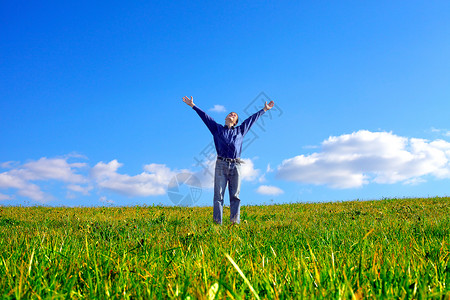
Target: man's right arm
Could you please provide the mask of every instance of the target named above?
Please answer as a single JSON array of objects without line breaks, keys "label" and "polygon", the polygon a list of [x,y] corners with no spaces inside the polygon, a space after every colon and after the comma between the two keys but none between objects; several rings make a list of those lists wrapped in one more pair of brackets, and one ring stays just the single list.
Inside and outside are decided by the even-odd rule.
[{"label": "man's right arm", "polygon": [[217,130],[217,128],[218,124],[208,115],[202,110],[196,106],[193,102],[193,97],[189,98],[185,96],[183,98],[183,102],[184,102],[196,111],[197,113],[208,128],[213,135]]}]

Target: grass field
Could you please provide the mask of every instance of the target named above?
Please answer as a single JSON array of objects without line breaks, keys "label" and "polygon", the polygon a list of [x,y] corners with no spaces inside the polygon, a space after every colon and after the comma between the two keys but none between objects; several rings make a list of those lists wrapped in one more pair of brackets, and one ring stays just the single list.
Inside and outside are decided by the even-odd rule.
[{"label": "grass field", "polygon": [[[0,298],[5,299],[34,298],[124,298],[233,299],[250,298],[273,299],[310,298],[348,299],[393,298],[397,299],[450,298],[450,198],[428,198],[424,199],[386,199],[375,201],[359,201],[335,203],[246,206],[241,209],[241,225],[226,223],[222,226],[212,224],[212,208],[148,207],[50,208],[46,207],[0,207]],[[229,218],[229,210],[225,210],[225,219]]]}]

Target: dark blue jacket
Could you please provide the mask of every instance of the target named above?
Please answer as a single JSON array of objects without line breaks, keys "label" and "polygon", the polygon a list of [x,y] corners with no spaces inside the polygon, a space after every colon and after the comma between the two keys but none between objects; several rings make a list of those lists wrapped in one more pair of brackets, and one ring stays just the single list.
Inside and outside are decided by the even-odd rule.
[{"label": "dark blue jacket", "polygon": [[219,124],[212,118],[194,104],[193,110],[194,109],[209,129],[213,136],[217,155],[226,158],[240,158],[242,149],[243,137],[247,134],[251,127],[265,111],[262,109],[248,118],[239,126],[228,128],[228,126]]}]

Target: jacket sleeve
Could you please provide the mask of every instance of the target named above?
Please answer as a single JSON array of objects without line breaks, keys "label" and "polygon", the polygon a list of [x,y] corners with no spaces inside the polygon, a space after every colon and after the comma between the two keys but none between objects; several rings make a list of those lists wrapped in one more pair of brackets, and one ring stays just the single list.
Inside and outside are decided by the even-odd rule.
[{"label": "jacket sleeve", "polygon": [[250,129],[259,118],[265,113],[264,109],[261,109],[261,110],[257,112],[251,116],[246,119],[239,127],[241,130],[243,135],[247,134]]},{"label": "jacket sleeve", "polygon": [[213,135],[217,132],[217,128],[218,124],[213,118],[208,115],[202,110],[195,105],[194,105],[193,109],[195,110],[205,124]]}]

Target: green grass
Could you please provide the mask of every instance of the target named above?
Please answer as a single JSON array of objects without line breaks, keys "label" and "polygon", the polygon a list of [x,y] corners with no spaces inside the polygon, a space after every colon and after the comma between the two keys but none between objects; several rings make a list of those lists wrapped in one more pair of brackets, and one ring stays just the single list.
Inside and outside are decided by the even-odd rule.
[{"label": "green grass", "polygon": [[[0,298],[5,299],[36,298],[124,298],[231,299],[250,298],[273,299],[309,298],[354,299],[367,298],[435,299],[450,298],[450,198],[428,198],[424,199],[391,199],[335,203],[246,206],[241,208],[241,225],[234,226],[227,222],[221,227],[212,223],[212,208],[146,207],[58,208],[38,207],[0,207]],[[229,218],[229,210],[225,210],[224,219]]]}]

